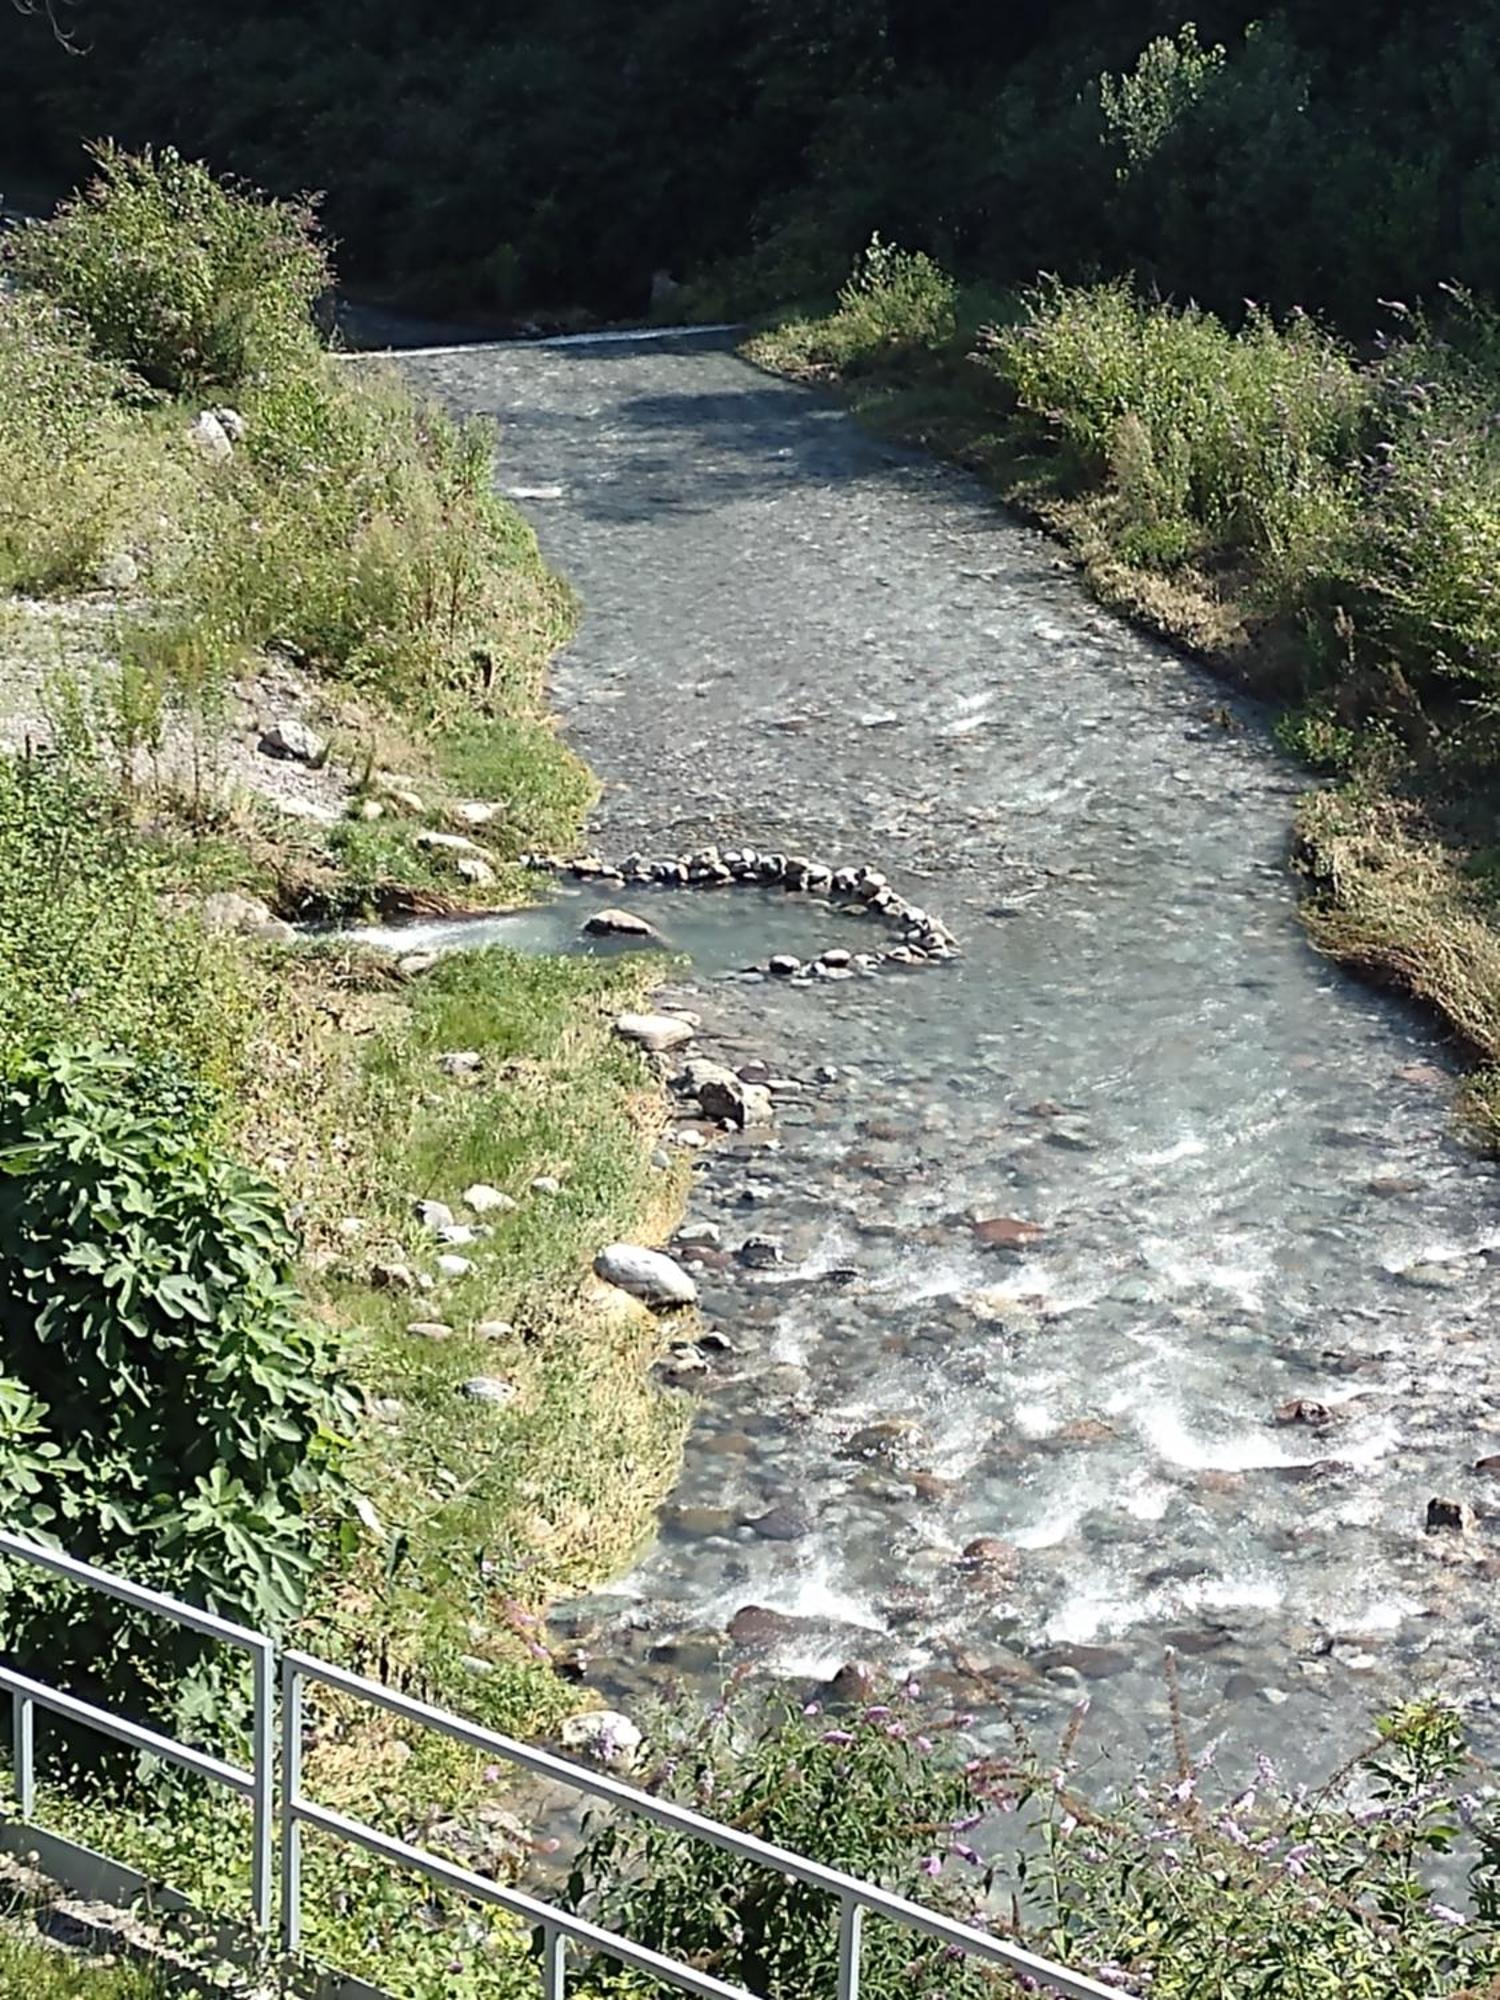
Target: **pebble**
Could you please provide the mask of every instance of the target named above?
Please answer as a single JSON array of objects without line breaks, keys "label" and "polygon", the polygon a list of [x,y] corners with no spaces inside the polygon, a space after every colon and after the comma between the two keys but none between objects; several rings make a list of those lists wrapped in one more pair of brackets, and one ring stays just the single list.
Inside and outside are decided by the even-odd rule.
[{"label": "pebble", "polygon": [[512,1337],[516,1330],[512,1322],[499,1319],[486,1319],[476,1323],[473,1330],[476,1338],[494,1341],[499,1341]]},{"label": "pebble", "polygon": [[316,732],[298,718],[284,715],[275,719],[263,729],[259,742],[260,751],[268,756],[312,764],[318,764],[326,754],[326,743]]},{"label": "pebble", "polygon": [[519,1206],[515,1198],[487,1183],[475,1183],[465,1190],[462,1197],[463,1203],[475,1213],[508,1212],[516,1210]]},{"label": "pebble", "polygon": [[532,1191],[542,1195],[557,1195],[561,1190],[561,1183],[556,1177],[548,1175],[540,1175],[534,1177],[529,1184]]},{"label": "pebble", "polygon": [[470,1274],[475,1268],[472,1260],[456,1253],[444,1253],[436,1259],[437,1270],[446,1279],[458,1279]]},{"label": "pebble", "polygon": [[653,1053],[663,1053],[684,1045],[694,1038],[694,1026],[680,1016],[656,1013],[623,1013],[614,1021],[613,1030],[616,1035]]},{"label": "pebble", "polygon": [[456,1078],[475,1074],[482,1068],[482,1057],[478,1051],[465,1050],[442,1052],[436,1059],[439,1069],[447,1076]]},{"label": "pebble", "polygon": [[416,1320],[407,1324],[406,1331],[409,1335],[431,1340],[440,1340],[450,1338],[453,1333],[453,1328],[445,1323],[428,1320]]},{"label": "pebble", "polygon": [[414,1214],[419,1224],[430,1233],[436,1235],[454,1225],[453,1211],[446,1204],[435,1200],[419,1200],[414,1203]]}]

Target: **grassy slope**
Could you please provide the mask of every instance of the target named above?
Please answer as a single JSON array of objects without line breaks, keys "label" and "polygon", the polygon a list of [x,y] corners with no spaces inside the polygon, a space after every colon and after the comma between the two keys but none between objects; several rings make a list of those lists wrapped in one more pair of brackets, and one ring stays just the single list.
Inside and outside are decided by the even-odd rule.
[{"label": "grassy slope", "polygon": [[[335,1528],[297,1639],[311,1648],[520,1735],[544,1733],[578,1702],[539,1642],[539,1614],[550,1596],[621,1566],[645,1531],[676,1466],[684,1407],[651,1379],[659,1334],[651,1315],[591,1278],[588,1259],[604,1240],[665,1235],[681,1198],[681,1175],[653,1163],[664,1111],[647,1063],[611,1035],[612,1017],[650,990],[656,961],[532,960],[494,949],[403,979],[384,955],[202,935],[191,908],[206,889],[253,888],[289,915],[377,906],[488,907],[530,892],[518,855],[573,840],[594,795],[590,776],[554,734],[544,704],[544,666],[575,614],[520,514],[492,494],[488,443],[415,406],[394,380],[297,349],[237,394],[247,438],[226,462],[209,463],[185,439],[204,396],[142,398],[91,358],[75,330],[0,297],[0,582],[15,593],[0,627],[0,708],[15,737],[37,725],[71,743],[61,823],[93,822],[100,797],[122,836],[58,841],[52,827],[0,830],[0,861],[13,891],[73,876],[61,898],[13,894],[10,912],[63,908],[67,923],[8,922],[0,1038],[102,1029],[162,1047],[227,1085],[224,1141],[272,1173],[301,1224],[308,1302],[342,1332],[367,1408],[349,1457],[362,1515]],[[309,1843],[311,1946],[403,1993],[532,1991],[528,1939],[492,1923],[471,1990],[454,1978],[455,1938],[414,1920],[427,1899],[371,1863]],[[151,1798],[54,1794],[44,1816],[221,1909],[245,1908],[245,1823],[239,1805],[160,1784]],[[407,1831],[422,1814],[475,1818],[493,1792],[481,1761],[315,1702],[309,1785],[325,1799]],[[285,686],[295,675],[298,709],[333,746],[323,793],[347,797],[346,817],[310,821],[234,780],[238,689]],[[451,1202],[480,1180],[513,1197],[461,1278],[444,1281],[412,1210],[418,1198]],[[472,833],[490,879],[468,884],[417,836],[456,827],[455,802],[478,799],[499,809]],[[464,1396],[461,1384],[483,1374],[516,1386],[505,1408]],[[449,1076],[438,1059],[454,1049],[478,1055],[474,1074]],[[132,574],[101,591],[101,564],[124,552]],[[414,1287],[376,1282],[376,1266],[405,1265]],[[439,1340],[406,1332],[419,1319],[452,1328]]]},{"label": "grassy slope", "polygon": [[[1500,1144],[1500,908],[1489,846],[1495,785],[1489,771],[1469,760],[1435,782],[1404,761],[1396,769],[1384,716],[1364,710],[1347,727],[1307,726],[1301,705],[1320,676],[1301,607],[1281,606],[1254,554],[1243,551],[1153,560],[1141,523],[1112,473],[1086,468],[1027,414],[985,361],[993,324],[1016,320],[1019,300],[969,291],[957,296],[956,324],[941,339],[886,340],[848,308],[792,315],[753,334],[743,350],[761,368],[837,392],[872,429],[945,457],[980,476],[1004,503],[1058,538],[1099,601],[1275,702],[1291,702],[1289,742],[1320,768],[1336,762],[1344,781],[1307,794],[1297,813],[1293,855],[1306,886],[1303,916],[1315,945],[1366,977],[1410,995],[1440,1014],[1477,1067],[1462,1102],[1467,1125],[1488,1148]],[[1328,735],[1338,736],[1338,759],[1322,756]]]}]

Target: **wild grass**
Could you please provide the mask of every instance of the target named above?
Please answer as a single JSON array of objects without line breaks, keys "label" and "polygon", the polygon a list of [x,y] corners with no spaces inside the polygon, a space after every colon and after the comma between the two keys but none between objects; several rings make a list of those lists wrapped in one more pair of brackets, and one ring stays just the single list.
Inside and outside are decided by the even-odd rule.
[{"label": "wild grass", "polygon": [[[9,1929],[0,1929],[0,1995],[6,2000],[166,2000],[167,1989],[148,1967],[111,1962],[94,1962]],[[175,1990],[180,1996],[187,1990],[179,1986]]]}]

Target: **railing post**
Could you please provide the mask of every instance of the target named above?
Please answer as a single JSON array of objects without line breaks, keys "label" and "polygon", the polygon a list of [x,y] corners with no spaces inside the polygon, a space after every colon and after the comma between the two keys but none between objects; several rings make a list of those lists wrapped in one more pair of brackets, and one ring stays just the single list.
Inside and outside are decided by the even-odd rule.
[{"label": "railing post", "polygon": [[34,1816],[35,1798],[34,1767],[34,1703],[30,1697],[17,1694],[12,1697],[13,1705],[12,1728],[14,1785],[20,1819],[29,1820]]},{"label": "railing post", "polygon": [[281,1848],[281,1927],[283,1952],[290,1954],[299,1950],[301,1935],[300,1888],[301,1875],[301,1824],[297,1810],[300,1799],[303,1725],[302,1708],[302,1682],[294,1662],[284,1657],[282,1665]]},{"label": "railing post", "polygon": [[252,1922],[258,1933],[268,1934],[272,1917],[274,1770],[273,1656],[270,1641],[264,1641],[252,1651],[253,1679],[253,1706],[251,1771],[253,1778]]},{"label": "railing post", "polygon": [[567,1958],[568,1940],[559,1932],[547,1926],[543,1932],[542,1961],[542,2000],[565,2000],[567,1973]]},{"label": "railing post", "polygon": [[837,2000],[859,2000],[863,1907],[850,1896],[842,1900],[840,1912]]}]

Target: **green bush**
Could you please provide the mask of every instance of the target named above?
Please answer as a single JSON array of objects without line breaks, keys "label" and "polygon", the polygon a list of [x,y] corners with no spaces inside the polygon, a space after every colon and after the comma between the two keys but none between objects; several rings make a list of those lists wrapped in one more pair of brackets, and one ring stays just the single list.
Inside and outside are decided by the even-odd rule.
[{"label": "green bush", "polygon": [[[669,1725],[649,1785],[732,1826],[883,1884],[1127,1991],[1163,2000],[1410,2000],[1415,1994],[1474,2000],[1500,1972],[1500,1822],[1483,1798],[1457,1715],[1440,1704],[1416,1700],[1379,1725],[1376,1742],[1317,1792],[1287,1788],[1264,1757],[1245,1784],[1217,1780],[1211,1752],[1192,1758],[1174,1701],[1176,1761],[1165,1779],[1143,1777],[1117,1798],[1080,1797],[1071,1785],[1084,1708],[1076,1713],[1058,1754],[1043,1754],[1018,1731],[1010,1753],[983,1755],[960,1722],[935,1727],[905,1693],[859,1708],[754,1711],[743,1697],[702,1724]],[[569,1901],[771,2000],[819,2000],[832,1991],[837,1912],[831,1899],[704,1845],[621,1816],[587,1833],[569,1884]],[[869,1918],[861,1992],[882,2000],[1014,1994],[1019,1982]],[[581,1993],[666,2000],[665,1988],[594,1964],[580,1980]],[[1454,1910],[1432,1883],[1434,1864],[1469,1879],[1473,1915]]]},{"label": "green bush", "polygon": [[[294,1240],[273,1187],[217,1148],[214,1095],[175,1065],[65,1042],[11,1066],[0,1100],[0,1311],[7,1334],[0,1388],[0,1493],[7,1524],[261,1628],[284,1626],[301,1603],[319,1527],[332,1525],[344,1497],[338,1459],[353,1407],[328,1340],[312,1327],[289,1279]],[[194,1635],[122,1613],[108,1601],[12,1573],[0,1610],[0,1642],[15,1658],[71,1667],[105,1683],[193,1664],[204,1648]]]},{"label": "green bush", "polygon": [[1373,411],[1371,385],[1342,347],[1300,315],[1280,326],[1255,310],[1235,333],[1208,313],[1144,303],[1125,281],[1076,289],[1051,280],[1030,294],[1023,320],[998,332],[984,355],[1027,412],[1069,447],[1086,479],[1111,477],[1127,523],[1174,534],[1180,554],[1253,550],[1279,582],[1295,591],[1333,562],[1350,533],[1357,504],[1356,463]]},{"label": "green bush", "polygon": [[216,387],[233,390],[306,363],[317,350],[310,309],[330,282],[326,258],[315,240],[312,205],[256,199],[168,149],[132,155],[105,142],[91,149],[99,174],[82,194],[64,203],[51,221],[30,225],[7,240],[5,262],[12,274],[72,311],[87,325],[99,352],[132,368],[148,383],[176,394]]}]

